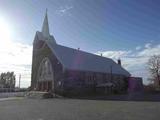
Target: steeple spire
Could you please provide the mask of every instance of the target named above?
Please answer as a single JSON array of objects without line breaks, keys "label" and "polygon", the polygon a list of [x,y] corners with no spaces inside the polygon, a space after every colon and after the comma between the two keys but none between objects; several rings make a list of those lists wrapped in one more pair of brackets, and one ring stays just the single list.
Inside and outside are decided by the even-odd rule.
[{"label": "steeple spire", "polygon": [[42,33],[45,38],[49,38],[50,35],[49,30],[48,19],[47,12],[47,8],[46,11],[45,17],[43,23],[42,29]]}]

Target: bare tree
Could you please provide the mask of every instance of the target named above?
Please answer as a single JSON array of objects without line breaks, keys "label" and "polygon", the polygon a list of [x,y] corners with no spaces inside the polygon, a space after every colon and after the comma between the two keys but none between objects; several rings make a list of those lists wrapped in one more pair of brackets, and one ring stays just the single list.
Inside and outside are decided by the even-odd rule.
[{"label": "bare tree", "polygon": [[153,85],[160,86],[160,55],[153,55],[155,56],[151,56],[148,61],[149,73],[150,71],[151,76],[150,81],[151,81],[155,84]]}]

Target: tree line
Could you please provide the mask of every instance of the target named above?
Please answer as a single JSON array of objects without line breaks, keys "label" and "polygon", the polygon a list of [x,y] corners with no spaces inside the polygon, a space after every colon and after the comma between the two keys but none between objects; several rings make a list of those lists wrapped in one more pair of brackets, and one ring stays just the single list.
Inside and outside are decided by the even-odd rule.
[{"label": "tree line", "polygon": [[5,73],[1,73],[0,76],[0,88],[15,88],[15,80],[16,80],[14,72],[3,72]]}]

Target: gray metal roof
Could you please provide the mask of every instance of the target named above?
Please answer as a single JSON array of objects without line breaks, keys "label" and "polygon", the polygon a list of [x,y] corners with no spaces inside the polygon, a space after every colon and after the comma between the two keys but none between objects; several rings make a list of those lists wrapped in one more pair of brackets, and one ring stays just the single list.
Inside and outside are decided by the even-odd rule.
[{"label": "gray metal roof", "polygon": [[73,70],[91,71],[95,72],[110,73],[111,73],[111,70],[113,74],[119,74],[127,76],[130,76],[130,73],[123,68],[123,67],[119,65],[111,59],[109,58],[104,57],[89,53],[76,49],[71,48],[56,44],[55,43],[55,42],[50,41],[46,41],[47,44],[52,51],[56,56],[57,58],[62,64],[65,68]]}]

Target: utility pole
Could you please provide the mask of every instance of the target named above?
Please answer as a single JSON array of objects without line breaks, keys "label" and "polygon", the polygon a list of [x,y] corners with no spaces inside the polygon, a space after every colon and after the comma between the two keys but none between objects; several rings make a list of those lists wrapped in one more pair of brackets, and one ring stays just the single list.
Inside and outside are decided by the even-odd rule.
[{"label": "utility pole", "polygon": [[112,82],[112,66],[111,64],[110,68],[111,80]]},{"label": "utility pole", "polygon": [[19,89],[20,87],[21,77],[21,73],[19,76]]},{"label": "utility pole", "polygon": [[[110,69],[111,78],[111,82],[113,85],[113,80],[112,75],[113,77],[112,72],[112,66],[111,64]],[[109,92],[113,92],[113,87],[112,85],[110,89],[111,91]]]}]

